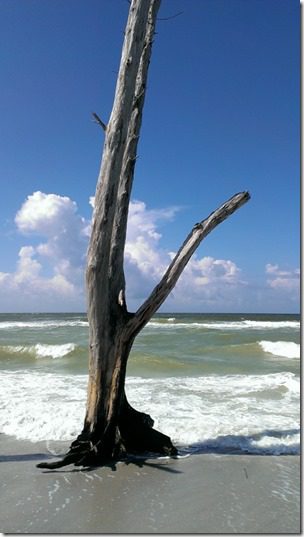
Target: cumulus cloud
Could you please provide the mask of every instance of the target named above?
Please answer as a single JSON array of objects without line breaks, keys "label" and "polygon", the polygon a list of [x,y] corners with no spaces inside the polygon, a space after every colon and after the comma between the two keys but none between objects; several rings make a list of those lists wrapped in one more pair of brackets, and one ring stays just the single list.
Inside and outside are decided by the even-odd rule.
[{"label": "cumulus cloud", "polygon": [[299,293],[300,285],[300,269],[288,270],[283,270],[276,264],[270,264],[270,263],[266,265],[265,271],[268,276],[267,283],[269,287],[276,290],[289,292],[295,293]]},{"label": "cumulus cloud", "polygon": [[[47,194],[39,191],[29,195],[22,205],[15,218],[17,230],[25,239],[25,245],[20,249],[14,272],[0,272],[0,299],[3,310],[77,311],[85,309],[84,288],[84,275],[85,261],[91,222],[80,215],[76,203],[68,197],[55,194]],[[175,206],[156,210],[148,208],[144,202],[136,200],[130,202],[125,255],[125,268],[127,287],[127,300],[130,310],[136,309],[159,281],[175,254],[162,247],[161,229],[163,224],[174,220],[179,209]],[[188,264],[176,286],[166,302],[166,309],[173,311],[246,311],[246,297],[250,291],[250,287],[245,280],[240,269],[232,259],[219,259],[209,256],[201,257],[196,253]],[[266,268],[268,288],[274,293],[298,290],[299,280],[299,271],[283,271],[276,265],[268,264]],[[87,201],[94,209],[94,196]]]},{"label": "cumulus cloud", "polygon": [[173,208],[154,210],[147,209],[146,204],[140,201],[134,201],[130,203],[125,251],[125,265],[126,279],[128,284],[127,289],[127,297],[132,298],[144,299],[152,286],[161,278],[170,260],[168,253],[160,247],[160,243],[161,235],[158,230],[159,224],[164,221],[169,221],[173,219],[178,209],[173,207]]},{"label": "cumulus cloud", "polygon": [[[84,273],[85,259],[91,223],[80,215],[76,203],[68,197],[55,194],[48,194],[38,191],[28,196],[15,217],[16,228],[29,242],[32,237],[36,238],[36,245],[28,244],[20,249],[15,272],[9,273],[0,273],[0,295],[18,306],[23,302],[23,307],[45,309],[52,308],[65,309],[84,309]],[[162,276],[175,253],[162,249],[160,228],[162,224],[173,220],[179,208],[148,209],[144,202],[136,200],[130,202],[125,255],[125,269],[127,285],[127,299],[131,309],[138,307]],[[235,288],[243,284],[240,270],[232,260],[220,260],[209,257],[200,258],[196,256],[190,261],[175,290],[168,299],[172,309],[185,307],[190,310],[195,304],[216,305],[234,295]],[[89,202],[94,209],[94,197],[90,197]],[[37,237],[43,240],[37,245]]]},{"label": "cumulus cloud", "polygon": [[18,229],[24,233],[38,232],[40,234],[48,236],[53,234],[60,231],[63,224],[65,226],[69,224],[69,218],[66,222],[66,217],[75,214],[77,210],[76,203],[66,196],[61,196],[54,194],[46,194],[38,191],[30,195],[23,204],[21,208],[17,213],[15,219]]},{"label": "cumulus cloud", "polygon": [[60,302],[59,310],[67,309],[63,306],[68,304],[72,307],[75,303],[76,291],[76,286],[63,275],[58,273],[46,278],[42,273],[43,267],[35,258],[36,252],[34,247],[30,246],[24,246],[19,251],[16,271],[11,273],[6,273],[0,272],[0,296],[2,309],[6,311],[48,311],[50,308],[57,312],[58,302]]},{"label": "cumulus cloud", "polygon": [[85,256],[85,252],[89,230],[89,222],[78,214],[77,204],[68,197],[54,194],[46,194],[38,191],[29,196],[20,209],[17,214],[15,220],[18,230],[25,235],[37,235],[45,237],[47,241],[40,244],[36,247],[36,253],[42,256],[46,256],[56,261],[54,268],[57,273],[73,276],[72,272],[83,264]]},{"label": "cumulus cloud", "polygon": [[[162,236],[158,229],[162,223],[172,221],[180,208],[174,206],[160,209],[148,209],[146,205],[143,201],[135,200],[131,201],[129,207],[128,222],[125,249],[124,266],[127,285],[126,291],[128,303],[134,308],[138,306],[140,301],[145,299],[147,295],[162,276],[170,261],[170,254],[161,248],[160,244]],[[90,197],[89,202],[94,210],[95,204],[94,197]]]},{"label": "cumulus cloud", "polygon": [[242,271],[233,261],[226,259],[216,259],[210,256],[199,258],[198,255],[194,255],[189,262],[168,301],[171,306],[173,312],[175,309],[182,310],[186,306],[186,310],[203,311],[239,311],[244,307],[243,298],[244,300],[243,290],[246,289],[247,283],[242,276]]},{"label": "cumulus cloud", "polygon": [[79,301],[79,297],[83,297],[83,271],[87,246],[89,222],[79,215],[76,203],[68,197],[54,194],[46,194],[38,191],[27,197],[16,215],[15,220],[17,230],[30,242],[32,237],[44,239],[37,245],[24,245],[19,252],[15,272],[7,273],[0,273],[0,290],[2,303],[16,304],[16,308],[28,309],[37,308],[42,309],[52,307],[56,309],[56,302],[61,301],[63,309],[74,308]]},{"label": "cumulus cloud", "polygon": [[[139,306],[139,299],[144,300],[149,292],[160,279],[176,253],[165,250],[161,247],[161,235],[158,229],[160,222],[173,219],[178,209],[174,207],[160,210],[149,210],[143,202],[135,201],[130,206],[125,254],[125,264],[127,285],[127,298],[131,299],[134,307]],[[231,307],[236,305],[237,301],[235,290],[246,285],[241,276],[241,271],[233,261],[217,259],[210,257],[200,258],[195,254],[188,264],[170,297],[166,301],[167,306],[173,310],[178,310],[212,307],[213,309],[222,308],[221,301],[228,301]]]}]

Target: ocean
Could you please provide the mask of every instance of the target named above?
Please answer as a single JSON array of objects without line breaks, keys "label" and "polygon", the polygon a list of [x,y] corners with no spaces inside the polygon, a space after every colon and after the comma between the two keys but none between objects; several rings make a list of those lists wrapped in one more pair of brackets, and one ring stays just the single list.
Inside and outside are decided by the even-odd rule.
[{"label": "ocean", "polygon": [[[175,314],[156,314],[135,340],[128,363],[126,389],[129,401],[136,409],[149,413],[155,421],[155,427],[169,436],[182,454],[202,453],[299,454],[300,430],[300,321],[299,315]],[[54,442],[72,440],[80,433],[84,420],[88,371],[88,322],[85,314],[0,314],[0,433],[31,441],[45,441],[50,452]]]}]

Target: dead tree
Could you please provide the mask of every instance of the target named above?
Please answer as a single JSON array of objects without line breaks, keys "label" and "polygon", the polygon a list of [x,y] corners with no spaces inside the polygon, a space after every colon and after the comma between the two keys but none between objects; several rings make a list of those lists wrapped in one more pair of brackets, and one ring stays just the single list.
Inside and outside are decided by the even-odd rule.
[{"label": "dead tree", "polygon": [[91,235],[88,253],[86,276],[89,331],[89,375],[86,412],[83,429],[62,460],[37,465],[42,468],[56,468],[73,463],[77,465],[98,465],[123,458],[127,453],[150,452],[171,455],[178,453],[169,437],[153,429],[153,418],[132,408],[127,400],[124,388],[128,356],[135,338],[162,304],[173,288],[191,256],[205,236],[249,199],[248,192],[236,194],[207,218],[194,226],[159,283],[147,299],[135,313],[128,312],[125,297],[124,251],[129,204],[147,81],[147,75],[160,0],[132,0],[127,23],[113,107],[108,125],[104,124],[95,113],[95,119],[105,131],[105,140],[101,167],[97,185]]}]

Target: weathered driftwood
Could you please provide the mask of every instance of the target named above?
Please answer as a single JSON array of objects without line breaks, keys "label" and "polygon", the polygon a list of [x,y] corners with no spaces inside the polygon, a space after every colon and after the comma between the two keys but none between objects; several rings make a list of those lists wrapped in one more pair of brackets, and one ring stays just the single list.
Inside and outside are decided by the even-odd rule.
[{"label": "weathered driftwood", "polygon": [[128,312],[125,297],[125,282],[123,262],[128,212],[147,78],[157,12],[161,0],[133,0],[130,7],[113,107],[108,125],[104,124],[95,113],[95,118],[105,131],[105,140],[101,167],[96,192],[92,229],[88,253],[86,277],[89,330],[89,377],[85,420],[82,432],[72,444],[66,456],[60,461],[37,464],[41,468],[57,468],[73,463],[77,465],[94,465],[121,458],[127,453],[153,452],[174,456],[177,452],[169,437],[153,429],[153,419],[148,415],[137,411],[129,405],[124,390],[127,361],[134,339],[170,293],[191,256],[205,236],[249,199],[248,192],[236,194],[206,219],[195,225],[159,283],[136,313]]}]

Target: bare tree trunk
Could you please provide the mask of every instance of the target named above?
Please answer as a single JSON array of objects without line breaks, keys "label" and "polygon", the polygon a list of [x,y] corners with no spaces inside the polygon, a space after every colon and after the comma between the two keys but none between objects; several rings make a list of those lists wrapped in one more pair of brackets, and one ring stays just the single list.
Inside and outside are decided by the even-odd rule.
[{"label": "bare tree trunk", "polygon": [[128,212],[148,71],[157,13],[161,0],[133,0],[130,7],[112,113],[107,126],[95,115],[106,134],[100,173],[97,185],[91,237],[89,246],[86,275],[89,329],[89,376],[86,413],[83,430],[62,460],[51,463],[39,463],[39,467],[56,468],[72,463],[79,465],[101,464],[107,461],[120,458],[126,453],[148,451],[173,455],[177,453],[169,437],[153,429],[153,421],[151,417],[132,408],[127,401],[124,389],[127,361],[134,339],[170,293],[194,251],[209,232],[250,198],[248,192],[237,194],[199,224],[194,227],[159,283],[148,298],[135,314],[128,312],[125,299],[125,282],[123,262]]}]

